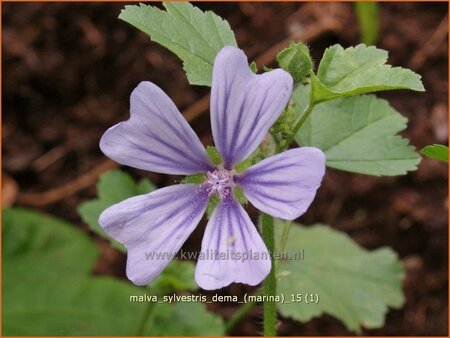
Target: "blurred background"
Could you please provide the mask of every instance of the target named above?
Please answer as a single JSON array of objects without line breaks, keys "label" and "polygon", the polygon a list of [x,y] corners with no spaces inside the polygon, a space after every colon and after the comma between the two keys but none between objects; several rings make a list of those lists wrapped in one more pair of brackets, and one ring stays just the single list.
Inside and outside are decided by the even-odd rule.
[{"label": "blurred background", "polygon": [[[208,88],[189,86],[180,61],[173,54],[149,40],[147,36],[116,18],[125,3],[2,3],[2,111],[2,188],[3,206],[24,206],[49,213],[73,223],[94,239],[102,253],[93,273],[124,278],[125,255],[111,247],[109,243],[90,232],[77,213],[79,204],[96,196],[95,184],[102,173],[117,166],[99,151],[98,142],[103,132],[113,124],[128,118],[129,94],[140,81],[149,80],[161,87],[174,101],[206,144],[212,144],[208,111]],[[448,223],[447,166],[437,161],[423,158],[418,171],[399,177],[372,177],[329,170],[312,208],[299,220],[304,224],[325,223],[347,233],[358,243],[369,250],[389,245],[398,253],[407,272],[404,285],[407,300],[403,310],[389,310],[384,329],[362,331],[366,335],[447,335],[448,319]],[[375,46],[388,50],[390,64],[409,68],[422,75],[426,93],[399,91],[379,94],[410,120],[405,135],[417,149],[432,143],[448,144],[448,4],[428,3],[380,3],[380,36]],[[211,10],[229,21],[240,47],[260,65],[275,66],[274,57],[295,38],[307,43],[317,64],[326,47],[338,42],[345,47],[360,43],[360,33],[353,5],[348,3],[253,3],[197,3],[198,8]],[[325,315],[304,324],[285,318],[280,318],[279,335],[349,335],[344,326],[334,318]],[[254,335],[261,331],[261,309],[256,307],[232,330],[234,335]],[[173,183],[178,178],[125,168],[135,178],[147,177],[159,187]],[[211,311],[227,319],[236,309],[236,304],[209,304]],[[187,248],[198,251],[204,228],[203,222],[186,244]],[[233,284],[220,293],[240,295],[251,289]]]}]

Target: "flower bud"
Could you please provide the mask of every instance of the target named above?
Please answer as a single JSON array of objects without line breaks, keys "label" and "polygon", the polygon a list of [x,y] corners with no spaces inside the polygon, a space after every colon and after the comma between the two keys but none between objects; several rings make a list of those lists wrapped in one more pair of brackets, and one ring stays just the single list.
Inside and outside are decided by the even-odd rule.
[{"label": "flower bud", "polygon": [[279,53],[276,58],[281,68],[285,70],[290,73],[294,80],[295,84],[302,82],[310,73],[313,67],[313,64],[310,55],[309,50],[307,46],[301,43],[293,43],[287,48],[286,48]]}]

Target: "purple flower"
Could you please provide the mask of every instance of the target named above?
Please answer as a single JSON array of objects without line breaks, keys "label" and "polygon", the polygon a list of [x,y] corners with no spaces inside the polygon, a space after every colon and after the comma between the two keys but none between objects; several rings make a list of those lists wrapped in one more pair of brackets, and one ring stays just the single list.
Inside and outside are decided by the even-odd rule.
[{"label": "purple flower", "polygon": [[288,102],[292,91],[293,81],[288,72],[278,69],[257,76],[250,71],[246,56],[241,50],[231,47],[224,47],[214,61],[211,101],[211,124],[215,144],[223,159],[223,164],[216,166],[211,162],[202,143],[166,94],[157,86],[149,82],[141,82],[131,95],[131,118],[106,130],[100,142],[101,150],[110,158],[122,164],[137,168],[166,174],[183,175],[206,173],[204,182],[200,184],[179,184],[163,188],[145,195],[136,196],[108,208],[100,216],[99,223],[108,235],[124,245],[128,249],[127,276],[136,285],[146,285],[158,276],[181,247],[198,224],[205,212],[210,196],[219,196],[219,201],[207,224],[195,273],[197,284],[204,289],[217,289],[235,282],[257,285],[266,277],[271,268],[270,256],[257,230],[244,209],[234,198],[234,189],[239,186],[248,200],[258,209],[275,217],[292,220],[304,213],[310,205],[321,182],[325,169],[325,156],[319,149],[307,147],[293,149],[263,160],[247,169],[244,173],[238,173],[233,169],[235,165],[248,158],[257,148]]}]

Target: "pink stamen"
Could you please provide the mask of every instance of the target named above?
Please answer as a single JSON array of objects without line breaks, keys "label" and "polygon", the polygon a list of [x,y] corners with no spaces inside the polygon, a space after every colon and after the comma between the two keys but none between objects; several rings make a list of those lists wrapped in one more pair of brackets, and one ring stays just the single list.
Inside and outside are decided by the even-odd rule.
[{"label": "pink stamen", "polygon": [[216,170],[207,173],[207,177],[203,184],[207,191],[210,197],[216,193],[217,193],[221,199],[223,199],[230,194],[231,191],[234,184],[232,175],[226,170]]}]

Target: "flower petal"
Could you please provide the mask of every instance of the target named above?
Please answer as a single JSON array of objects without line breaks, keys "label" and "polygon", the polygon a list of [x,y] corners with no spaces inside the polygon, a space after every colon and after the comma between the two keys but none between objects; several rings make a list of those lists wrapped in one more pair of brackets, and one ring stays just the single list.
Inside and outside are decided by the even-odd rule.
[{"label": "flower petal", "polygon": [[208,196],[205,190],[197,185],[189,184],[184,184],[166,187],[145,195],[136,196],[108,208],[100,215],[99,223],[106,233],[117,241],[125,245],[128,250],[127,267],[127,276],[135,285],[146,285],[158,276],[176,254],[200,221],[207,207]]},{"label": "flower petal", "polygon": [[245,196],[254,206],[266,213],[279,218],[290,220],[296,219],[305,212],[313,200],[318,189],[325,172],[325,155],[320,149],[311,147],[296,148],[268,158],[248,168],[246,172],[240,175],[234,177],[234,181],[242,187]]},{"label": "flower petal", "polygon": [[208,171],[213,168],[205,149],[197,136],[170,99],[160,88],[150,82],[141,82],[131,94],[130,107],[131,116],[129,120],[120,123],[107,130],[100,141],[100,147],[104,154],[119,163],[140,169],[167,174],[185,175]]},{"label": "flower petal", "polygon": [[239,203],[231,197],[227,199],[220,201],[213,213],[207,225],[202,242],[201,252],[196,266],[195,279],[200,287],[207,290],[222,288],[233,282],[238,282],[253,285],[259,284],[268,274],[271,268],[270,256],[264,243],[248,215]]},{"label": "flower petal", "polygon": [[270,128],[277,119],[288,102],[292,91],[293,81],[291,75],[283,70],[279,69],[258,75],[251,72],[245,54],[239,49],[229,46],[223,48],[216,57],[214,64],[211,97],[211,122],[213,135],[216,146],[223,158],[225,168],[230,169],[236,164],[246,159],[260,144]]}]

